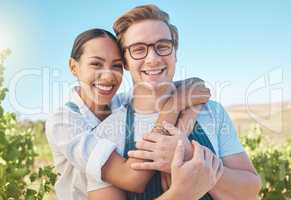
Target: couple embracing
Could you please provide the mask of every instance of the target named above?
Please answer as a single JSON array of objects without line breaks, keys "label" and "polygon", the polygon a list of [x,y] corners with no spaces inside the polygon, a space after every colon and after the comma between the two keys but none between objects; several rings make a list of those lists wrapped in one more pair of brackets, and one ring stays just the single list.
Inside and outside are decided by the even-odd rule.
[{"label": "couple embracing", "polygon": [[[178,41],[178,30],[170,21],[168,14],[154,5],[145,5],[131,9],[116,20],[113,26],[116,35],[102,29],[92,29],[79,34],[74,42],[69,63],[72,74],[78,79],[79,85],[73,88],[70,100],[56,112],[52,113],[46,123],[46,134],[52,150],[57,171],[60,175],[55,187],[57,198],[63,200],[92,199],[109,200],[174,200],[179,199],[184,200],[213,199],[217,200],[240,199],[256,199],[260,188],[260,179],[240,142],[235,129],[228,115],[219,103],[209,100],[210,92],[201,79],[194,78],[173,82],[177,59]],[[129,93],[116,94],[121,82],[124,69],[129,71],[133,82],[133,87]]]}]

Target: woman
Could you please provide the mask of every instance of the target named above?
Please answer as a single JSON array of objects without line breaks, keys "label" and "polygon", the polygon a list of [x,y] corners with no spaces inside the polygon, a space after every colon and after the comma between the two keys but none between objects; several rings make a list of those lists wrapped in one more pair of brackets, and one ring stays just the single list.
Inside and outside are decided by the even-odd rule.
[{"label": "woman", "polygon": [[[154,173],[150,171],[135,171],[130,168],[130,163],[139,161],[135,159],[130,159],[126,160],[115,152],[116,144],[104,137],[98,137],[97,126],[116,108],[123,104],[128,103],[130,97],[125,95],[120,95],[113,98],[121,83],[123,71],[123,61],[120,49],[116,42],[116,38],[109,32],[101,29],[93,29],[81,33],[76,39],[74,43],[69,62],[70,69],[72,73],[79,81],[79,86],[73,88],[70,100],[66,102],[65,106],[50,116],[46,123],[46,134],[52,150],[57,171],[60,175],[55,187],[58,199],[87,199],[87,191],[92,191],[96,189],[95,184],[100,178],[99,171],[109,158],[113,160],[114,166],[118,166],[126,175],[120,182],[121,188],[131,191],[138,192],[142,190],[139,185],[145,185]],[[207,102],[209,98],[209,90],[203,86],[194,91],[195,94],[204,94],[203,98],[194,98],[191,104],[198,104]],[[157,122],[158,123],[165,120],[175,123],[179,113],[174,113],[170,114],[165,111],[165,115],[161,114]],[[161,106],[165,109],[172,108],[172,101],[168,101]],[[116,194],[111,195],[122,196],[122,192],[117,190]],[[185,104],[178,109],[183,110],[187,104]]]},{"label": "woman", "polygon": [[[110,103],[113,97],[121,83],[123,71],[123,61],[115,38],[111,33],[101,29],[93,29],[82,33],[75,40],[71,53],[69,64],[71,72],[79,80],[79,86],[73,88],[70,99],[63,108],[52,114],[48,119],[46,123],[46,132],[48,140],[52,150],[57,171],[60,175],[55,187],[58,199],[87,199],[87,189],[86,170],[95,159],[91,152],[95,152],[97,148],[105,147],[103,153],[114,149],[114,144],[104,139],[99,140],[93,136],[93,131],[100,122],[110,114]],[[112,104],[118,106],[122,103],[123,99],[117,97]]]}]

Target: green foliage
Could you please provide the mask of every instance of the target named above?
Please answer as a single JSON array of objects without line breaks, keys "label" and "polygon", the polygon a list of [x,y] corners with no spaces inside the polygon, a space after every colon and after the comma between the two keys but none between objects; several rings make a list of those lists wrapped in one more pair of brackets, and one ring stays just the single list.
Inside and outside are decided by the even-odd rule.
[{"label": "green foliage", "polygon": [[291,199],[291,145],[290,147],[291,141],[289,140],[285,145],[277,146],[270,145],[265,142],[263,133],[261,129],[256,125],[247,135],[241,138],[241,140],[245,147],[252,161],[261,177],[262,181],[262,189],[260,193],[260,197],[265,200],[278,200]]},{"label": "green foliage", "polygon": [[[20,127],[17,122],[16,117],[13,113],[5,113],[1,105],[0,106],[0,200],[15,199],[38,200],[43,199],[45,193],[51,191],[56,180],[57,175],[53,171],[53,167],[47,166],[38,169],[34,169],[34,165],[36,156],[34,145],[34,141],[35,129]],[[7,90],[3,86],[3,71],[4,69],[3,64],[6,57],[10,54],[10,50],[4,50],[0,55],[0,104],[4,100]]]},{"label": "green foliage", "polygon": [[17,128],[26,130],[29,129],[34,133],[34,139],[35,149],[38,155],[36,159],[47,162],[50,162],[52,159],[52,154],[50,148],[49,148],[47,139],[45,133],[45,122],[41,120],[33,121],[27,120],[22,121],[17,123]]}]

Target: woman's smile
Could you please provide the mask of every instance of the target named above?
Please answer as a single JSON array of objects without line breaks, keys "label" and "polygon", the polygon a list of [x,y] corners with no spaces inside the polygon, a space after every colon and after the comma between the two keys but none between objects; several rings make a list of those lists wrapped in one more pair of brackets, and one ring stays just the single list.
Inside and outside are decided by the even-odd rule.
[{"label": "woman's smile", "polygon": [[117,87],[113,84],[107,84],[95,83],[97,84],[93,84],[93,86],[97,91],[98,94],[103,95],[113,95],[114,90],[115,92],[115,87]]}]

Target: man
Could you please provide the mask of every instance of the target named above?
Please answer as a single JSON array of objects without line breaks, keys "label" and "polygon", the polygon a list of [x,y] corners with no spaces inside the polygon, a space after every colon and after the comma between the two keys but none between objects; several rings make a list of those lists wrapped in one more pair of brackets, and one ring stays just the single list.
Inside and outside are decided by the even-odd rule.
[{"label": "man", "polygon": [[[181,134],[162,135],[154,133],[144,134],[153,128],[159,109],[156,103],[160,101],[166,90],[164,84],[172,81],[176,66],[176,53],[178,46],[178,32],[174,25],[170,24],[168,14],[162,11],[157,6],[147,5],[134,8],[119,18],[114,25],[114,29],[124,52],[126,67],[131,74],[134,84],[132,103],[127,108],[123,108],[114,113],[101,124],[98,131],[99,137],[103,135],[114,135],[113,140],[117,145],[117,152],[121,154],[131,149],[125,145],[123,139],[133,135],[127,135],[127,130],[132,128],[134,135],[133,140],[137,142],[136,147],[141,150],[129,151],[129,156],[141,159],[150,160],[154,162],[138,163],[132,165],[134,169],[155,170],[170,173],[177,141],[181,139]],[[192,187],[202,194],[202,199],[255,199],[260,189],[260,179],[238,139],[236,132],[231,121],[221,105],[210,100],[202,109],[202,113],[198,116],[196,127],[191,135],[193,140],[197,140],[201,145],[197,144],[193,146],[185,141],[185,160],[195,159],[192,163],[199,172],[190,180],[205,179],[205,184],[197,184]],[[155,188],[161,189],[155,181],[149,183],[150,190],[146,190],[143,197],[133,194],[127,195],[128,199],[150,199],[145,196],[151,193],[159,194],[163,191],[156,191]],[[218,161],[218,157],[224,162],[223,175],[219,176]],[[160,199],[178,199],[177,194],[166,193]],[[109,175],[111,167],[106,167],[107,170],[101,172]],[[132,124],[128,124],[128,119],[132,119]],[[174,175],[173,184],[177,182]],[[110,166],[110,160],[105,164]],[[173,187],[180,187],[176,183]],[[169,191],[173,191],[172,187]]]}]

